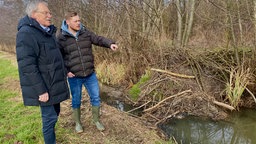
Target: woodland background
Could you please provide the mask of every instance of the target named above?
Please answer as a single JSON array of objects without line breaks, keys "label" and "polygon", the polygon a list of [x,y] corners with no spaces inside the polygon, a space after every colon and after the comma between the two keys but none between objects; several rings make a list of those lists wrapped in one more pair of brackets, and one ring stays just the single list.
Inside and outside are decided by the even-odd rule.
[{"label": "woodland background", "polygon": [[[191,88],[193,94],[204,95],[202,98],[208,102],[213,102],[216,100],[230,105],[238,109],[240,105],[254,106],[253,101],[255,89],[255,57],[256,35],[256,0],[142,0],[48,0],[49,7],[53,14],[53,22],[59,29],[66,10],[74,10],[78,11],[83,24],[89,29],[100,35],[116,40],[120,48],[118,52],[112,52],[109,50],[95,47],[94,51],[97,67],[97,73],[101,82],[111,85],[128,89],[139,83],[139,91],[130,92],[131,100],[134,104],[148,104],[148,98],[144,96],[152,95],[151,101],[153,105],[167,97]],[[0,0],[0,7],[1,14],[0,21],[0,41],[2,50],[15,53],[15,39],[16,29],[18,21],[24,14],[25,5],[29,0]],[[176,74],[183,74],[190,80],[181,80],[174,77],[168,78],[153,72],[152,68],[174,72]],[[240,97],[246,93],[253,96],[249,98],[250,104],[246,103],[240,101]],[[143,76],[151,75],[149,80],[141,82]],[[172,101],[173,106],[181,103]],[[159,83],[168,80],[165,84]],[[195,103],[192,107],[198,108]],[[194,76],[193,80],[188,76]],[[193,113],[199,115],[195,110]],[[183,107],[184,111],[189,110]],[[174,110],[170,113],[178,112]]]}]

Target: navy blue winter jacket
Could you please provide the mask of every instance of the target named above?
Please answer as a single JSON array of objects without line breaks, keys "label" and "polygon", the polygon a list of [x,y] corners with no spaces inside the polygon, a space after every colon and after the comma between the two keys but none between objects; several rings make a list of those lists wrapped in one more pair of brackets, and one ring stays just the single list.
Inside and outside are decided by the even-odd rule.
[{"label": "navy blue winter jacket", "polygon": [[[27,16],[26,16],[20,20],[18,26],[18,31],[16,39],[16,52],[19,72],[20,82],[24,104],[28,106],[37,106],[39,105],[44,106],[56,104],[61,102],[69,98],[69,91],[67,83],[67,75],[65,69],[63,60],[59,49],[57,46],[55,35],[56,29],[52,24],[50,27],[50,31],[46,32],[40,25],[37,21]],[[49,94],[49,101],[45,102],[41,102],[38,100],[40,95],[46,92],[50,93]]]}]

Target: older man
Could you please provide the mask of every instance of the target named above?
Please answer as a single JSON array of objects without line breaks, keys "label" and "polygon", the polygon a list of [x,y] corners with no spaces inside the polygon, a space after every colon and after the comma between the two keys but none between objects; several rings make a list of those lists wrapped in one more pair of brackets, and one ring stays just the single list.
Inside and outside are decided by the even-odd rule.
[{"label": "older man", "polygon": [[52,16],[50,11],[46,2],[42,1],[33,1],[28,4],[26,10],[27,15],[20,20],[18,26],[18,31],[16,39],[16,50],[18,65],[20,81],[24,105],[29,106],[40,106],[43,126],[43,132],[44,140],[46,144],[55,144],[56,142],[55,132],[54,128],[57,121],[60,110],[60,102],[61,102],[69,98],[69,92],[67,82],[67,76],[61,54],[56,44],[55,37],[56,28],[51,24],[51,20]]}]

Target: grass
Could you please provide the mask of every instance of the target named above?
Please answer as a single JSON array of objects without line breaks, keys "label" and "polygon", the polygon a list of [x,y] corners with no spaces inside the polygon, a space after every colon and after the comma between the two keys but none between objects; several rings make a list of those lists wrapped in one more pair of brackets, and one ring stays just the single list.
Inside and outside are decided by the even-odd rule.
[{"label": "grass", "polygon": [[12,67],[11,64],[12,66],[11,61],[5,60],[1,60],[0,63],[0,70],[1,68],[0,73],[0,82],[4,82],[1,80],[8,77],[18,79],[18,74],[17,67],[16,69],[13,65]]},{"label": "grass", "polygon": [[227,98],[233,107],[237,108],[239,107],[239,103],[242,95],[252,76],[252,72],[251,74],[249,67],[248,69],[243,68],[245,67],[243,66],[240,67],[235,69],[231,69],[230,73],[230,77],[229,81],[226,85],[226,90]]},{"label": "grass", "polygon": [[150,71],[145,71],[147,72],[143,75],[141,77],[139,81],[139,82],[132,86],[132,87],[129,91],[129,95],[131,99],[131,100],[136,101],[138,98],[141,92],[140,86],[145,83],[149,80],[151,75]]},{"label": "grass", "polygon": [[[1,68],[0,75],[0,144],[11,144],[20,142],[23,144],[42,144],[44,143],[43,139],[42,130],[41,116],[39,107],[28,107],[24,106],[22,100],[16,100],[22,95],[17,91],[12,91],[2,87],[9,81],[14,79],[18,80],[18,72],[17,67],[11,64],[11,61],[2,59],[0,59],[0,70]],[[72,133],[72,132],[61,127],[55,126],[58,127],[56,133],[57,133],[57,137],[65,133],[68,134]],[[64,144],[66,140],[63,139],[62,141]]]},{"label": "grass", "polygon": [[[1,128],[0,137],[1,137],[0,142],[3,143],[9,143],[20,142],[29,144],[32,143],[43,143],[43,141],[41,131],[41,122],[40,113],[38,107],[24,107],[23,104],[13,104],[13,102],[9,101],[5,103],[2,103],[3,98],[1,101],[2,104],[0,105],[1,111],[1,117],[0,124],[1,122],[0,130]],[[0,94],[3,95],[7,94],[7,95],[11,96],[15,95],[13,93],[5,92],[2,91]],[[11,98],[9,97],[4,97],[7,98]],[[8,106],[7,108],[4,106]]]},{"label": "grass", "polygon": [[107,61],[103,61],[103,62],[97,65],[96,68],[97,76],[99,80],[100,81],[105,84],[110,85],[116,85],[122,81],[124,79],[125,75],[126,69],[124,65],[112,62],[113,63],[108,63]]},{"label": "grass", "polygon": [[12,91],[5,89],[1,88],[1,85],[3,85],[10,79],[18,79],[18,75],[17,68],[11,64],[11,61],[0,59],[0,70],[1,68],[0,75],[0,143],[6,144],[18,142],[22,142],[24,144],[39,143],[37,144],[43,143],[42,135],[41,130],[41,119],[39,109],[39,107],[24,107],[23,103],[21,101],[16,103],[15,98],[16,96],[17,98],[18,92]]}]

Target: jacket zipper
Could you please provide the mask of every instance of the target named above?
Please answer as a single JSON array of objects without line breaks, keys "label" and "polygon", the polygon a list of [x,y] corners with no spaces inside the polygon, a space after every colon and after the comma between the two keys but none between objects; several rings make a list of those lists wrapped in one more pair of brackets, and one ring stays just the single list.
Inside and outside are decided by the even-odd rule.
[{"label": "jacket zipper", "polygon": [[83,68],[83,72],[84,76],[86,76],[84,64],[82,60],[82,56],[81,49],[78,42],[78,38],[74,38],[76,39],[76,43],[78,51],[80,56],[80,60]]}]

